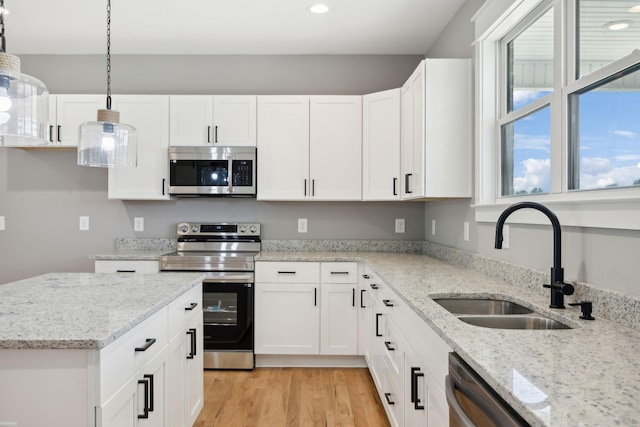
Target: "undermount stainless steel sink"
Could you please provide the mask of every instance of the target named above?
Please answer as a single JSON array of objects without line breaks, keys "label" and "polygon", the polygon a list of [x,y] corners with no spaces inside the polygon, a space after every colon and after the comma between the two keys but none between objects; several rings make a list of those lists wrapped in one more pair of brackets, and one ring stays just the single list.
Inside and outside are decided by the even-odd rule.
[{"label": "undermount stainless steel sink", "polygon": [[460,320],[471,325],[488,328],[503,329],[538,330],[561,329],[571,329],[571,327],[559,321],[549,318],[529,308],[514,302],[497,298],[469,297],[439,297],[432,300],[453,314]]},{"label": "undermount stainless steel sink", "polygon": [[563,323],[549,318],[536,315],[537,316],[457,316],[461,321],[473,325],[487,328],[504,329],[542,330],[557,329],[571,329],[571,327]]},{"label": "undermount stainless steel sink", "polygon": [[511,301],[499,299],[479,298],[434,298],[433,300],[451,313],[463,315],[502,315],[525,314],[533,313],[533,310]]}]

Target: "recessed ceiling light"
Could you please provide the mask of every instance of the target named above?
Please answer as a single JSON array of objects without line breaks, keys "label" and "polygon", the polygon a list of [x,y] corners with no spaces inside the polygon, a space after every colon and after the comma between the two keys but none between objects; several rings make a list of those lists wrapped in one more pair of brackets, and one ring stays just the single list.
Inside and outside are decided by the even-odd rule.
[{"label": "recessed ceiling light", "polygon": [[634,6],[629,9],[628,10],[629,13],[640,13],[640,5],[635,5],[637,6]]},{"label": "recessed ceiling light", "polygon": [[620,20],[616,21],[613,21],[608,23],[604,25],[605,28],[609,30],[616,31],[623,30],[629,27],[632,23],[632,21],[628,20]]},{"label": "recessed ceiling light", "polygon": [[323,4],[315,4],[309,7],[309,11],[316,14],[323,14],[329,11],[329,7]]}]

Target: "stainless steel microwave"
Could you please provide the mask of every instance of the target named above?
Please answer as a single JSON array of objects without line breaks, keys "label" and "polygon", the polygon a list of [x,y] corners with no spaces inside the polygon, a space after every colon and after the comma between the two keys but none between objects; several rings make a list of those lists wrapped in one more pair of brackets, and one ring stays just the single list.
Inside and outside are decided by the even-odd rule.
[{"label": "stainless steel microwave", "polygon": [[237,197],[256,197],[256,147],[202,146],[174,146],[169,148],[169,194],[180,197],[218,196]]}]

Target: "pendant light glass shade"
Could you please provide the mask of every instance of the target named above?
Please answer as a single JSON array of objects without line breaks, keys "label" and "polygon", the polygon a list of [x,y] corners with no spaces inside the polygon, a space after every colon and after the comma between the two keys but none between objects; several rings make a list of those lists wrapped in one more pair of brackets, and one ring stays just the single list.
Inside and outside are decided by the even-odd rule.
[{"label": "pendant light glass shade", "polygon": [[25,146],[44,145],[48,144],[48,133],[49,93],[47,88],[40,80],[20,72],[20,58],[0,51],[0,145]]},{"label": "pendant light glass shade", "polygon": [[137,163],[137,133],[134,127],[119,123],[119,112],[114,110],[98,110],[97,121],[83,123],[79,129],[78,155],[77,160],[78,165],[96,167],[135,167]]}]

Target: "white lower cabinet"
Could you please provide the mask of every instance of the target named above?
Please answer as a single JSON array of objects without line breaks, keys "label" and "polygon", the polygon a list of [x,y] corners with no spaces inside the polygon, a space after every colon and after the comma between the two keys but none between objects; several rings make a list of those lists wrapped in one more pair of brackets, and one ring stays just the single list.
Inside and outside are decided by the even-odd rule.
[{"label": "white lower cabinet", "polygon": [[358,331],[356,300],[357,286],[357,263],[285,262],[256,262],[255,281],[255,350],[255,354],[334,355],[357,355]]}]

